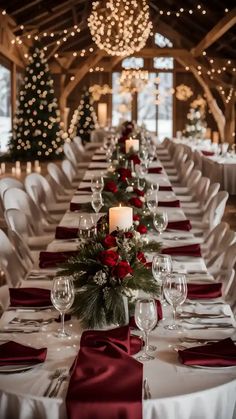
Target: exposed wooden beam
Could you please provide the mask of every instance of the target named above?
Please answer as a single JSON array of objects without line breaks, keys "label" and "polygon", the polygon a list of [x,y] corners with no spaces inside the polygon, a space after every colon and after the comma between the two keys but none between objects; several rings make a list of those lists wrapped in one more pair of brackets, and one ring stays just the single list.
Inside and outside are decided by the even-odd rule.
[{"label": "exposed wooden beam", "polygon": [[16,8],[11,13],[12,16],[15,16],[22,12],[23,12],[28,9],[40,3],[41,3],[42,0],[35,0],[24,4],[22,7]]},{"label": "exposed wooden beam", "polygon": [[52,7],[52,13],[48,14],[50,13],[47,11],[40,13],[39,13],[34,16],[32,16],[23,23],[25,24],[34,22],[37,26],[41,25],[42,26],[60,16],[67,11],[69,11],[73,5],[77,4],[82,2],[84,0],[66,0],[58,6]]},{"label": "exposed wooden beam", "polygon": [[198,45],[193,48],[191,52],[192,52],[195,57],[199,56],[205,50],[211,45],[224,35],[230,28],[236,24],[236,7],[229,12],[210,30],[198,44]]}]

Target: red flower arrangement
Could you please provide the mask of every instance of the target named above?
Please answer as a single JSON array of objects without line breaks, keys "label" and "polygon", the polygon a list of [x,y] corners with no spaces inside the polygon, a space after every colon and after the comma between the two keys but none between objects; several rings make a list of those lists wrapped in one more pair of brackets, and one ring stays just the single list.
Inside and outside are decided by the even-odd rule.
[{"label": "red flower arrangement", "polygon": [[133,206],[137,208],[142,208],[143,206],[143,202],[137,197],[133,197],[129,199],[129,203]]}]

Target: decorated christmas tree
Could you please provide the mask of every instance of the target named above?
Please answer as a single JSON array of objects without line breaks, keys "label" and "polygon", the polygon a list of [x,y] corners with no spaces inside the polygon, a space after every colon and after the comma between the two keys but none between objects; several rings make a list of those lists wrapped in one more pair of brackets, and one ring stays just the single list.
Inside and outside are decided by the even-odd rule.
[{"label": "decorated christmas tree", "polygon": [[69,134],[72,139],[76,136],[81,137],[83,144],[85,144],[90,141],[90,136],[91,132],[95,129],[97,120],[95,112],[93,106],[93,101],[88,90],[85,90],[81,97],[80,103],[78,107],[75,111],[73,116],[69,130]]},{"label": "decorated christmas tree", "polygon": [[186,137],[190,137],[198,139],[199,138],[203,138],[206,130],[205,113],[205,107],[206,103],[204,99],[200,97],[196,99],[191,103],[189,111],[187,115],[187,122],[184,129],[183,134]]},{"label": "decorated christmas tree", "polygon": [[57,101],[54,95],[53,82],[45,56],[40,44],[36,43],[29,54],[29,61],[25,71],[24,80],[24,84],[21,88],[19,95],[19,102],[17,111],[14,120],[12,137],[9,143],[9,151],[11,160],[35,160],[58,159],[62,154],[64,141],[63,137],[67,136],[62,130],[60,124],[60,119]]}]

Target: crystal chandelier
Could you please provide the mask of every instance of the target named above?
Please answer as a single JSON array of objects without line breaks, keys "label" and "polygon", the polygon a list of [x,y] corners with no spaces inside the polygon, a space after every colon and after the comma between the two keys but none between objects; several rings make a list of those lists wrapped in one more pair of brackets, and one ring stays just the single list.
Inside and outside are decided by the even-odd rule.
[{"label": "crystal chandelier", "polygon": [[93,3],[91,14],[88,19],[88,24],[93,40],[99,48],[106,51],[109,55],[116,56],[128,56],[140,50],[144,47],[152,29],[152,23],[149,17],[149,7],[147,4],[147,0],[101,0]]},{"label": "crystal chandelier", "polygon": [[148,82],[148,71],[146,71],[139,69],[127,69],[122,71],[119,81],[121,89],[121,92],[126,93],[131,93],[131,94],[139,92],[143,89]]}]

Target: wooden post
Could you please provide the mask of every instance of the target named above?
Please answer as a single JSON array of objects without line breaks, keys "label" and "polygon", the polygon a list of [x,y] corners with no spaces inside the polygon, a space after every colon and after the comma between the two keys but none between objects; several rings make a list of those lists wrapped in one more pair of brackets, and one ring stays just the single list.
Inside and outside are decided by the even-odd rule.
[{"label": "wooden post", "polygon": [[12,127],[13,125],[13,120],[16,110],[16,96],[17,92],[16,85],[16,65],[13,61],[12,63],[11,70],[11,94],[12,112]]},{"label": "wooden post", "polygon": [[235,120],[236,115],[235,114],[235,99],[233,96],[231,100],[226,106],[225,109],[225,117],[226,121],[225,126],[225,141],[231,144],[232,144],[235,142],[235,138],[233,135],[235,132],[236,127]]}]

